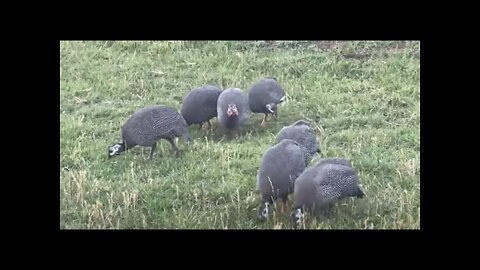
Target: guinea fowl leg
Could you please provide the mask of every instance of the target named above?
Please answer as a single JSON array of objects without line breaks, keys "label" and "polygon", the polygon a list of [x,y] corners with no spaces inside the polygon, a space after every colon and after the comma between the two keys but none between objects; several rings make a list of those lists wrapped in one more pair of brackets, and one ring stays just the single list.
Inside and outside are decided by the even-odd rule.
[{"label": "guinea fowl leg", "polygon": [[288,208],[287,204],[288,202],[288,198],[284,198],[286,199],[283,199],[283,205],[282,203],[281,213],[286,213],[286,212]]},{"label": "guinea fowl leg", "polygon": [[234,129],[229,129],[228,134],[228,136],[229,140],[238,139],[238,136],[237,129],[233,128]]},{"label": "guinea fowl leg", "polygon": [[330,203],[329,205],[328,203],[326,214],[327,212],[327,217],[331,217],[333,215],[334,211],[334,203]]},{"label": "guinea fowl leg", "polygon": [[156,143],[154,143],[151,148],[151,150],[149,156],[149,160],[152,160],[154,151],[155,151],[156,147]]},{"label": "guinea fowl leg", "polygon": [[210,122],[210,120],[205,123],[207,123],[207,127],[206,130],[207,134],[211,132],[212,128],[212,126]]},{"label": "guinea fowl leg", "polygon": [[179,155],[179,150],[175,144],[173,138],[167,138],[167,139],[170,143],[172,146],[172,147],[175,152],[175,157],[178,157]]},{"label": "guinea fowl leg", "polygon": [[261,127],[265,127],[266,125],[267,119],[267,115],[269,114],[264,114],[264,115],[263,119],[261,123]]}]

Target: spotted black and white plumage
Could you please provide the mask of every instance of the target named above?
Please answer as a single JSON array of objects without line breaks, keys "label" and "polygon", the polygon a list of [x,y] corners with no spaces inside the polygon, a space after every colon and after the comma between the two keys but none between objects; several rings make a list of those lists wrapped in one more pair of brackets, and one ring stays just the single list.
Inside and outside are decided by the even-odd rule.
[{"label": "spotted black and white plumage", "polygon": [[305,168],[304,156],[303,149],[293,140],[286,139],[265,151],[262,157],[259,170],[257,176],[257,187],[261,194],[262,198],[262,204],[259,209],[259,218],[263,219],[268,217],[268,208],[270,204],[279,199],[283,200],[285,206],[288,199],[288,195],[293,193],[295,181]]},{"label": "spotted black and white plumage", "polygon": [[239,128],[248,120],[250,115],[250,111],[248,106],[248,102],[246,94],[239,88],[230,88],[223,91],[219,96],[217,103],[217,119],[219,124],[224,128],[231,131],[235,131]]},{"label": "spotted black and white plumage", "polygon": [[186,122],[178,111],[170,107],[162,105],[158,105],[156,106],[150,106],[137,110],[125,123],[121,129],[121,142],[110,146],[108,158],[110,158],[115,156],[138,145],[151,148],[149,159],[152,159],[154,151],[156,147],[156,142],[161,139],[165,139],[169,141],[178,157],[179,151],[175,144],[174,139],[178,137],[183,137],[187,142],[190,141],[190,137]]},{"label": "spotted black and white plumage", "polygon": [[183,100],[181,109],[181,113],[185,120],[187,125],[198,124],[202,127],[202,124],[207,123],[211,126],[210,121],[212,118],[217,117],[217,103],[221,90],[216,86],[207,85],[209,86],[199,87],[192,90],[185,96]]},{"label": "spotted black and white plumage", "polygon": [[264,115],[261,125],[265,126],[267,119],[268,115],[273,114],[276,118],[278,115],[278,110],[277,105],[281,103],[285,100],[286,96],[283,87],[279,84],[275,78],[266,78],[256,82],[249,87],[248,92],[248,96],[249,106],[250,110],[254,113],[263,113]]},{"label": "spotted black and white plumage", "polygon": [[277,143],[285,139],[291,139],[299,143],[299,145],[305,149],[305,160],[306,164],[309,164],[311,160],[316,153],[320,153],[320,149],[318,139],[317,141],[315,130],[311,126],[309,122],[304,120],[299,120],[294,123],[288,126],[283,127],[278,133],[276,139]]},{"label": "spotted black and white plumage", "polygon": [[295,206],[296,210],[291,214],[296,224],[300,223],[300,219],[303,215],[303,209],[310,210],[315,215],[331,209],[336,202],[348,197],[352,197],[363,198],[365,195],[358,183],[358,178],[356,170],[352,167],[350,163],[344,159],[337,158],[333,159],[325,159],[308,168],[296,179],[294,192],[295,200]]}]

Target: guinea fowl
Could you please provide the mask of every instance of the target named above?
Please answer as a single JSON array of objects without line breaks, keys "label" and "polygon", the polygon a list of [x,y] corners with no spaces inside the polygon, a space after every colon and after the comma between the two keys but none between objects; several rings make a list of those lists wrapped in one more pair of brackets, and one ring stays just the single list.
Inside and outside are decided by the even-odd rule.
[{"label": "guinea fowl", "polygon": [[337,201],[349,197],[363,198],[365,195],[358,183],[358,177],[356,171],[347,160],[338,158],[332,159],[324,159],[313,166],[305,170],[297,179],[295,183],[294,193],[295,199],[295,211],[291,214],[295,225],[300,224],[303,218],[304,210],[310,210],[315,216],[322,212],[330,210]]},{"label": "guinea fowl", "polygon": [[217,119],[221,126],[227,129],[230,133],[230,135],[236,134],[238,130],[248,119],[250,114],[247,97],[241,89],[237,88],[230,88],[223,91],[219,96],[217,103]]},{"label": "guinea fowl", "polygon": [[277,143],[285,139],[291,139],[299,143],[299,145],[305,149],[305,161],[308,165],[315,154],[320,152],[319,144],[316,137],[315,131],[310,125],[310,123],[304,120],[299,120],[294,123],[288,126],[283,127],[278,133],[276,139]]},{"label": "guinea fowl", "polygon": [[186,122],[178,111],[170,107],[162,105],[156,105],[143,108],[136,111],[125,123],[121,129],[121,142],[109,146],[108,157],[109,158],[119,155],[123,152],[137,146],[151,147],[149,158],[151,161],[158,140],[165,139],[169,141],[172,146],[176,156],[179,156],[179,150],[175,144],[174,139],[178,137],[183,137],[186,142],[190,142],[190,137]]},{"label": "guinea fowl", "polygon": [[213,86],[209,85],[207,86],[199,87],[192,90],[185,96],[183,100],[181,109],[181,113],[183,117],[186,121],[187,125],[198,124],[201,128],[204,123],[207,123],[209,128],[211,128],[210,120],[215,117],[217,117],[217,101],[221,92],[220,88]]},{"label": "guinea fowl", "polygon": [[249,87],[248,92],[249,107],[251,112],[258,113],[263,113],[264,116],[260,126],[265,127],[266,125],[268,114],[272,114],[276,117],[278,117],[278,110],[277,105],[284,101],[285,97],[286,97],[285,92],[281,85],[277,81],[275,78],[265,78],[255,83]]},{"label": "guinea fowl", "polygon": [[305,168],[304,156],[303,149],[293,140],[286,139],[266,150],[262,157],[259,170],[257,176],[257,187],[262,196],[262,204],[259,208],[258,216],[261,220],[269,217],[269,205],[279,199],[283,199],[282,212],[286,211],[286,207],[288,200],[288,195],[293,193],[295,181]]}]

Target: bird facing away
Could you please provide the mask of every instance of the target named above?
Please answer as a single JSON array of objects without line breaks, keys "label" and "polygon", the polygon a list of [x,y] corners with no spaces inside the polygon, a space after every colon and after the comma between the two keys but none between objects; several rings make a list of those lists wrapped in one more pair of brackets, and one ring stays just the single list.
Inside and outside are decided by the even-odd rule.
[{"label": "bird facing away", "polygon": [[230,88],[223,91],[219,96],[217,104],[217,120],[221,126],[229,131],[231,136],[233,132],[236,134],[238,129],[248,120],[250,114],[247,97],[245,93],[241,89],[237,88]]},{"label": "bird facing away", "polygon": [[258,219],[266,219],[269,215],[269,205],[279,199],[283,199],[282,212],[286,211],[286,208],[289,194],[293,193],[295,180],[304,171],[305,167],[304,156],[303,149],[293,140],[286,139],[284,140],[265,151],[261,160],[260,167],[257,176],[257,187],[261,194],[262,198],[262,203],[259,208],[258,215]]},{"label": "bird facing away", "polygon": [[297,179],[295,183],[294,193],[295,199],[295,209],[291,216],[296,227],[303,221],[304,210],[309,210],[316,216],[322,212],[329,210],[333,207],[334,203],[344,198],[351,197],[363,198],[365,195],[358,183],[358,178],[356,170],[352,167],[350,163],[344,159],[336,158],[332,159],[324,159],[313,166],[305,170]]},{"label": "bird facing away", "polygon": [[315,130],[311,127],[309,122],[304,120],[299,120],[294,123],[288,126],[283,127],[278,133],[276,139],[277,143],[285,139],[291,139],[299,143],[300,146],[304,148],[305,152],[305,161],[308,166],[312,158],[316,153],[320,153],[319,143],[316,137]]},{"label": "bird facing away", "polygon": [[266,78],[256,82],[249,87],[248,92],[249,107],[251,112],[258,113],[263,113],[264,116],[260,126],[265,127],[266,125],[268,114],[273,114],[277,119],[278,115],[278,110],[277,105],[281,103],[285,100],[286,95],[284,90],[275,78]]},{"label": "bird facing away", "polygon": [[203,123],[207,123],[209,128],[211,128],[210,120],[215,117],[217,117],[217,101],[221,92],[220,88],[216,86],[206,85],[208,86],[199,87],[192,90],[185,96],[183,100],[181,109],[181,113],[186,122],[189,126],[193,124],[199,124],[200,128],[202,128]]},{"label": "bird facing away", "polygon": [[109,146],[108,157],[109,158],[119,155],[123,152],[128,150],[138,145],[146,147],[151,147],[149,158],[151,161],[158,140],[165,139],[169,141],[175,152],[175,156],[179,156],[179,150],[175,144],[174,139],[182,136],[187,143],[190,141],[190,137],[186,122],[178,111],[170,107],[162,105],[156,105],[143,108],[134,112],[121,128],[121,142]]}]

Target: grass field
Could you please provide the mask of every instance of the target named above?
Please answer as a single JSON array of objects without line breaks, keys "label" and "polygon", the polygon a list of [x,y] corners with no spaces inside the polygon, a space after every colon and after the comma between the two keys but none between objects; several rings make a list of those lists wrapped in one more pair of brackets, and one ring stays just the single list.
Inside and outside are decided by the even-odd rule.
[{"label": "grass field", "polygon": [[[314,122],[321,147],[321,157],[343,157],[349,159],[358,171],[360,182],[366,195],[365,199],[349,199],[339,202],[331,216],[315,219],[307,215],[305,229],[420,229],[420,43],[395,41],[307,42],[268,41],[168,42],[76,42],[70,41],[60,43],[60,229],[102,229],[106,228],[135,229],[292,229],[288,214],[277,213],[268,221],[262,222],[255,219],[261,198],[256,190],[256,176],[261,156],[274,142],[276,134],[282,127],[302,118]],[[266,128],[259,127],[263,115],[253,114],[237,140],[228,141],[215,121],[213,132],[209,133],[195,126],[189,127],[193,143],[188,147],[179,139],[180,157],[175,159],[169,142],[162,140],[158,145],[152,162],[147,161],[149,149],[138,147],[113,159],[107,160],[107,146],[119,141],[121,125],[134,111],[144,106],[161,103],[180,109],[182,97],[191,89],[205,84],[214,84],[224,88],[237,87],[246,91],[250,84],[265,76],[275,76],[288,93],[288,100],[279,110],[279,118],[269,122]]]}]

